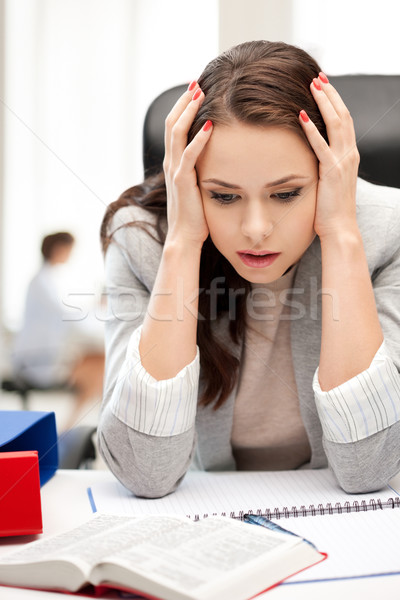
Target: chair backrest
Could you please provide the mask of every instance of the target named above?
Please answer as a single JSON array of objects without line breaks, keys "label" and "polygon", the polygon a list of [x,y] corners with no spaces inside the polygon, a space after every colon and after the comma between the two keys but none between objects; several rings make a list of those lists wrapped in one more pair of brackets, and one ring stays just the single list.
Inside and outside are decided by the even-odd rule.
[{"label": "chair backrest", "polygon": [[360,155],[360,176],[374,183],[396,187],[400,188],[400,75],[346,75],[344,76],[330,77],[330,80],[340,93],[353,118]]},{"label": "chair backrest", "polygon": [[167,90],[159,95],[151,104],[147,111],[145,118],[143,132],[143,160],[145,177],[157,172],[161,169],[164,156],[164,137],[165,119],[177,100],[183,93],[187,89],[187,85],[179,85]]},{"label": "chair backrest", "polygon": [[[330,77],[330,80],[342,96],[353,117],[361,160],[359,172],[360,176],[374,183],[400,188],[400,75],[346,75]],[[175,102],[188,86],[180,85],[167,90],[157,97],[150,106],[146,115],[143,134],[143,156],[145,177],[161,169],[164,153],[164,125],[165,119]]]}]

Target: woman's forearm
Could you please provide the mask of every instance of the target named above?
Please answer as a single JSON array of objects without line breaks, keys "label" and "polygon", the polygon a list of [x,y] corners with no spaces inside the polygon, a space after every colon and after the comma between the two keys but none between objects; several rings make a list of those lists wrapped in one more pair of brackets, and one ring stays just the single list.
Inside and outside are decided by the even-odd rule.
[{"label": "woman's forearm", "polygon": [[383,336],[377,313],[374,295],[361,235],[356,225],[346,230],[331,234],[321,239],[322,267],[322,328],[321,351],[319,369],[319,382],[322,390],[326,391],[343,383],[369,367],[372,360],[383,340]]},{"label": "woman's forearm", "polygon": [[145,369],[157,380],[173,378],[178,372],[195,358],[198,314],[199,275],[201,247],[189,247],[178,242],[171,242],[167,239],[145,318],[143,324],[139,348],[142,363]]}]

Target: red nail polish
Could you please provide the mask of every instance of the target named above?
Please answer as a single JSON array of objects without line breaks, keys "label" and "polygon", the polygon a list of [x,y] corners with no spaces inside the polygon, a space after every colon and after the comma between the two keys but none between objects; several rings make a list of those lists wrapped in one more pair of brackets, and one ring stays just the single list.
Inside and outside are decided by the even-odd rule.
[{"label": "red nail polish", "polygon": [[309,120],[309,118],[306,112],[307,111],[301,110],[300,112],[300,116],[304,123],[307,123]]},{"label": "red nail polish", "polygon": [[316,79],[317,78],[313,79],[313,82],[314,86],[316,89],[321,91],[322,89],[320,82]]},{"label": "red nail polish", "polygon": [[319,78],[322,82],[326,84],[330,82],[329,81],[328,77],[322,72],[319,73]]},{"label": "red nail polish", "polygon": [[189,85],[188,87],[188,91],[192,91],[195,87],[197,83],[196,79],[195,81],[194,79]]},{"label": "red nail polish", "polygon": [[197,100],[201,94],[201,90],[199,87],[194,94],[192,98],[193,101]]},{"label": "red nail polish", "polygon": [[319,79],[314,78],[313,81],[313,83],[316,89],[320,91],[321,90],[322,90],[321,86],[318,80]]},{"label": "red nail polish", "polygon": [[203,127],[203,131],[206,132],[212,127],[212,122],[211,120],[207,120]]}]

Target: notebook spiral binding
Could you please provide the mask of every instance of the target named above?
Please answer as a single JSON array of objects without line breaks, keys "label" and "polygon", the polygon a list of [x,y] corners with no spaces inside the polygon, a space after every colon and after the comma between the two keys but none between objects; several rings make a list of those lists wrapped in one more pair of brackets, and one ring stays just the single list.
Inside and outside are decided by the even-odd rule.
[{"label": "notebook spiral binding", "polygon": [[372,510],[376,510],[400,508],[400,497],[398,498],[390,498],[386,501],[372,499],[368,501],[362,500],[361,502],[357,501],[333,504],[329,503],[325,505],[322,504],[296,507],[289,508],[287,507],[271,509],[267,508],[263,511],[262,509],[242,511],[226,513],[227,512],[217,513],[206,513],[201,516],[197,514],[192,517],[195,522],[210,516],[227,516],[239,520],[243,520],[245,514],[254,514],[258,516],[263,516],[269,519],[277,519],[293,517],[295,518],[309,516],[358,512],[364,512]]}]

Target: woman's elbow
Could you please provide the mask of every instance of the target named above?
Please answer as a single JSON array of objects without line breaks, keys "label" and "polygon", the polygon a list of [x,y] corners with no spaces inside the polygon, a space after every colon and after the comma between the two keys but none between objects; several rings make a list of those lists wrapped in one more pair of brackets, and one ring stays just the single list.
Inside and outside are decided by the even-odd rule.
[{"label": "woman's elbow", "polygon": [[[157,438],[133,431],[124,424],[118,421],[118,423],[103,423],[99,426],[98,435],[98,445],[100,453],[109,469],[124,486],[136,496],[146,498],[159,498],[167,495],[176,490],[189,467],[191,460],[191,454],[190,450],[193,446],[193,431],[183,434],[188,440],[170,438]],[[187,453],[182,450],[182,443],[187,448]]]},{"label": "woman's elbow", "polygon": [[329,442],[324,444],[330,467],[334,473],[339,484],[346,493],[352,494],[373,493],[386,487],[389,482],[400,470],[400,455],[399,440],[394,439],[394,431],[389,428],[368,438],[349,444],[333,444]]}]

